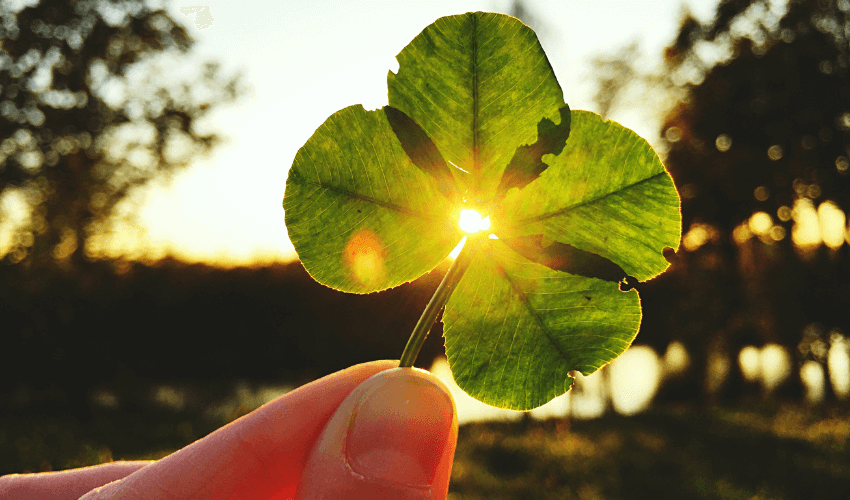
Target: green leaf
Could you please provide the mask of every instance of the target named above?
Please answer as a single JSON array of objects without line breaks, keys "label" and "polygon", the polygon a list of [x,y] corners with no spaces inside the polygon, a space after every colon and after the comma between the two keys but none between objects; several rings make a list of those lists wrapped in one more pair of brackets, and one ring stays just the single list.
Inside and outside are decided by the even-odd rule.
[{"label": "green leaf", "polygon": [[566,392],[573,382],[568,372],[574,369],[588,375],[623,352],[635,337],[642,316],[637,291],[621,292],[617,283],[582,277],[552,270],[521,257],[499,240],[482,240],[481,247],[448,303],[444,314],[446,351],[455,381],[469,394],[485,403],[504,408],[527,410],[537,407]]},{"label": "green leaf", "polygon": [[535,143],[538,137],[538,123],[546,117],[552,123],[560,123],[559,108],[564,107],[563,94],[544,52],[534,32],[515,18],[497,14],[477,12],[437,19],[398,54],[399,71],[388,75],[389,104],[405,113],[420,125],[436,145],[445,160],[459,169],[472,173],[468,182],[455,170],[463,188],[471,188],[471,199],[486,204],[494,197],[503,172],[519,146]]},{"label": "green leaf", "polygon": [[645,281],[669,266],[661,251],[666,247],[678,248],[681,221],[678,193],[654,150],[632,131],[590,112],[572,111],[570,123],[570,137],[560,154],[543,158],[549,167],[523,189],[511,189],[492,215],[499,240],[487,240],[488,252],[479,251],[448,303],[444,317],[447,356],[456,381],[466,392],[491,405],[525,410],[538,406],[567,390],[572,381],[567,372],[574,369],[588,375],[626,350],[636,335],[641,315],[637,291],[621,292],[619,284],[628,274]]},{"label": "green leaf", "polygon": [[570,245],[550,240],[546,241],[542,235],[528,235],[503,240],[510,248],[529,260],[542,264],[551,269],[581,276],[600,279],[617,283],[623,282],[627,278],[627,274],[621,267],[607,259],[598,255],[578,249]]},{"label": "green leaf", "polygon": [[432,269],[444,259],[461,238],[453,213],[457,211],[441,194],[433,178],[413,165],[393,132],[383,110],[367,111],[357,104],[337,112],[324,123],[298,152],[288,176],[284,200],[285,220],[289,235],[302,263],[314,279],[328,286],[348,292],[366,293],[393,287],[416,278]]},{"label": "green leaf", "polygon": [[561,116],[560,123],[556,124],[545,118],[538,124],[538,140],[533,144],[518,147],[513,157],[503,173],[497,191],[497,197],[503,197],[509,189],[523,187],[537,178],[549,166],[541,159],[548,154],[557,155],[561,153],[569,136],[571,116],[569,106],[565,105],[558,110]]},{"label": "green leaf", "polygon": [[584,111],[572,111],[570,138],[561,154],[555,157],[549,157],[549,168],[536,180],[523,189],[510,192],[494,217],[497,234],[516,236],[540,234],[548,238],[609,259],[640,281],[648,280],[665,270],[669,264],[662,254],[664,247],[678,248],[681,230],[681,218],[679,197],[671,178],[652,147],[635,133],[615,122],[603,120],[598,114]]},{"label": "green leaf", "polygon": [[441,193],[450,200],[457,203],[462,203],[462,196],[454,180],[453,174],[433,142],[419,125],[403,112],[387,105],[384,110],[388,120],[402,147],[412,162],[424,172],[432,176],[436,181]]},{"label": "green leaf", "polygon": [[648,143],[626,128],[588,112],[570,110],[534,32],[513,17],[478,12],[438,19],[398,54],[399,71],[388,75],[389,107],[369,112],[356,105],[332,115],[298,152],[288,178],[284,204],[288,233],[306,269],[321,283],[346,291],[364,293],[395,286],[433,269],[459,241],[458,215],[462,208],[473,207],[489,213],[497,239],[474,235],[434,296],[402,357],[410,363],[447,297],[444,319],[447,356],[457,383],[476,398],[496,406],[530,410],[567,391],[572,382],[571,369],[589,374],[621,354],[636,336],[641,316],[638,292],[619,290],[629,275],[646,281],[668,267],[661,251],[678,247],[681,225],[678,195],[669,175]]}]

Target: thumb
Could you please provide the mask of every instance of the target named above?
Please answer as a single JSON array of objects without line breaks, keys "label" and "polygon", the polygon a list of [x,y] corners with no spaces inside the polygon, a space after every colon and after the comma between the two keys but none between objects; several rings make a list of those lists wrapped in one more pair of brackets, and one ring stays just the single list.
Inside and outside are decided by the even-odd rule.
[{"label": "thumb", "polygon": [[457,438],[458,426],[455,406],[447,388],[429,372],[410,368],[395,368],[378,373],[361,383],[339,406],[313,447],[302,474],[296,498],[300,500],[345,499],[350,500],[384,498],[419,500],[430,499],[443,500],[447,497],[448,484]]}]

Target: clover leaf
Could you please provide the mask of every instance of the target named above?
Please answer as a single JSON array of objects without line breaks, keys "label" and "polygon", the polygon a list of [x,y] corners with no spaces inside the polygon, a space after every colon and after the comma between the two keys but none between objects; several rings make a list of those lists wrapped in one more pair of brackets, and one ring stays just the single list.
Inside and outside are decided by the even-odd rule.
[{"label": "clover leaf", "polygon": [[399,71],[388,75],[389,106],[371,112],[354,105],[331,115],[298,152],[288,175],[284,204],[288,234],[305,268],[317,281],[345,292],[369,293],[408,282],[437,267],[465,235],[457,221],[472,210],[489,217],[490,229],[471,235],[429,303],[401,357],[401,366],[411,366],[425,337],[443,306],[447,357],[457,384],[472,396],[491,405],[522,410],[535,408],[570,389],[573,369],[588,375],[624,352],[636,335],[642,314],[637,290],[620,291],[626,280],[647,280],[666,270],[665,247],[677,249],[681,230],[679,197],[668,173],[649,144],[629,129],[590,112],[569,110],[551,67],[533,31],[512,16],[477,12],[437,19],[399,53]]}]

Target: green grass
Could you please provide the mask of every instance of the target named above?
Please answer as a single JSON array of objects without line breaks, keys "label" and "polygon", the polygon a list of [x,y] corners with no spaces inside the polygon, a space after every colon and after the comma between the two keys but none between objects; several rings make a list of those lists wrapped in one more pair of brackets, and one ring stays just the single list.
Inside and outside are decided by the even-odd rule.
[{"label": "green grass", "polygon": [[850,420],[846,411],[816,412],[797,406],[774,406],[745,411],[716,408],[695,409],[691,407],[658,409],[633,417],[609,416],[596,420],[574,422],[555,420],[545,422],[525,421],[518,424],[484,423],[465,426],[461,430],[452,481],[452,500],[495,499],[829,499],[850,499],[850,451],[848,447]]},{"label": "green grass", "polygon": [[[713,499],[850,499],[850,412],[846,409],[813,409],[805,406],[773,403],[742,409],[685,406],[657,408],[633,417],[610,415],[596,420],[574,421],[562,419],[540,422],[528,419],[514,423],[478,423],[461,427],[451,486],[450,500],[497,499]],[[0,474],[81,467],[118,459],[158,459],[226,423],[175,412],[140,414],[104,412],[84,424],[67,417],[21,417],[0,419]]]}]

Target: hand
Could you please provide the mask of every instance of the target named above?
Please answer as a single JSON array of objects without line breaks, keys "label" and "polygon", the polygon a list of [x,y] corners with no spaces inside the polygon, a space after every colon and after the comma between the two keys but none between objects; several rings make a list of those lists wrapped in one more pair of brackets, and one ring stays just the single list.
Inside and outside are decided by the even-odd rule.
[{"label": "hand", "polygon": [[186,447],[158,461],[114,463],[67,471],[0,477],[0,498],[11,500],[115,500],[346,499],[445,499],[457,437],[458,424],[454,403],[445,385],[425,371],[396,367],[398,362],[380,361],[358,365],[317,380],[284,395]]}]

